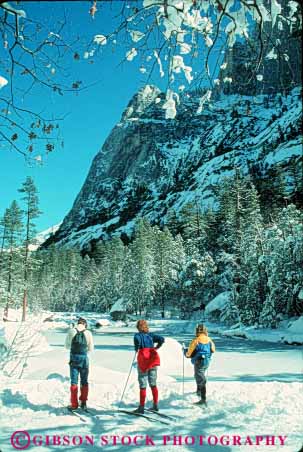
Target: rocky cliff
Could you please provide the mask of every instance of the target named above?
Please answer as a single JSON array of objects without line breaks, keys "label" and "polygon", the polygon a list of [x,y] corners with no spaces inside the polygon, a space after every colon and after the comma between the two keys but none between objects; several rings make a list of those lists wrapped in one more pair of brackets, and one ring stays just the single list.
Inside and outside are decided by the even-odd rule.
[{"label": "rocky cliff", "polygon": [[226,177],[232,175],[236,167],[241,168],[243,174],[258,172],[263,178],[271,175],[273,169],[278,168],[289,182],[287,187],[290,197],[297,189],[291,181],[290,169],[300,172],[302,167],[301,126],[301,89],[295,88],[286,95],[260,95],[252,97],[237,94],[231,95],[222,94],[217,100],[205,103],[201,112],[201,92],[185,93],[179,102],[177,119],[166,121],[163,106],[166,97],[156,87],[146,86],[132,99],[122,116],[121,120],[114,128],[94,159],[86,180],[69,213],[56,233],[46,241],[45,246],[55,242],[59,245],[76,246],[89,250],[96,241],[108,238],[113,235],[131,236],[136,218],[146,216],[152,223],[165,224],[172,209],[178,214],[183,206],[196,199],[204,209],[215,204],[214,189]]}]

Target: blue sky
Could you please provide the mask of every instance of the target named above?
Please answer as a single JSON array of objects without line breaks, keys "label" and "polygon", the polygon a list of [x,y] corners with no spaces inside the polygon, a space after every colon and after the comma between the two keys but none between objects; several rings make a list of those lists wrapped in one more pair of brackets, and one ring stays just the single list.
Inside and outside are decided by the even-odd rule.
[{"label": "blue sky", "polygon": [[[5,208],[9,206],[13,199],[20,199],[17,190],[28,175],[33,177],[39,192],[40,206],[43,213],[36,222],[38,232],[62,221],[70,209],[85,180],[93,158],[101,147],[113,126],[119,121],[123,111],[131,98],[146,81],[139,70],[141,59],[119,65],[125,54],[127,47],[123,45],[112,51],[113,46],[100,46],[103,56],[93,59],[95,64],[90,64],[82,58],[78,61],[68,60],[66,64],[69,71],[75,75],[73,80],[81,80],[86,84],[98,82],[89,89],[79,93],[61,96],[50,92],[38,92],[28,101],[33,109],[66,117],[60,124],[61,133],[64,139],[64,149],[59,148],[47,156],[42,166],[29,166],[22,156],[7,148],[0,147],[0,182],[1,186],[0,215],[3,215]],[[94,20],[88,14],[89,2],[24,2],[23,7],[30,18],[48,24],[49,30],[55,29],[54,23],[66,13],[67,20],[66,33],[70,36],[83,36],[90,40],[97,34],[106,34],[116,26],[113,17],[121,6],[121,2],[114,2],[113,6],[101,4]],[[148,82],[161,83],[157,75]]]},{"label": "blue sky", "polygon": [[[86,59],[71,63],[75,80],[81,80],[89,82],[99,81],[93,87],[76,95],[75,94],[60,96],[45,91],[40,98],[31,98],[31,104],[40,110],[57,113],[59,117],[66,115],[64,121],[60,121],[61,133],[64,139],[64,149],[59,148],[49,155],[42,166],[29,166],[21,155],[7,148],[1,148],[0,157],[0,181],[1,187],[0,216],[13,199],[19,199],[17,190],[28,175],[33,177],[39,192],[40,208],[44,212],[36,222],[39,231],[44,229],[61,221],[69,210],[85,179],[93,158],[99,149],[112,128],[119,120],[124,109],[132,96],[144,82],[135,62],[117,67],[123,54],[111,54],[104,46],[105,56],[94,60],[94,64],[90,65]],[[75,35],[78,33],[92,39],[95,34],[105,34],[108,29],[113,26],[112,15],[107,7],[106,13],[100,9],[93,20],[88,13],[90,4],[86,2],[67,3],[51,2],[29,2],[23,6],[28,16],[43,21],[48,20],[50,24],[55,23],[54,16],[61,17],[64,7],[68,16],[68,26],[65,28]]]}]

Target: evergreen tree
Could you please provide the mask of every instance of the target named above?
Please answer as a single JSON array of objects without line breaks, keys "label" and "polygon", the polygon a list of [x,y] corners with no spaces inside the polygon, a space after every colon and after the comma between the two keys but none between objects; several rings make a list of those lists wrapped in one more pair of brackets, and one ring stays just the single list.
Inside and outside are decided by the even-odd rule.
[{"label": "evergreen tree", "polygon": [[169,209],[166,216],[166,221],[165,225],[169,230],[174,237],[178,235],[179,233],[183,233],[183,226],[179,217],[175,209]]},{"label": "evergreen tree", "polygon": [[20,250],[18,250],[18,246],[20,246],[23,227],[22,219],[23,215],[22,211],[19,207],[15,199],[5,213],[6,223],[6,246],[8,255],[7,256],[7,284],[6,293],[7,298],[5,312],[5,317],[8,318],[9,307],[12,303],[13,297],[13,287],[14,283],[17,278],[18,269],[16,268],[17,258],[20,254]]},{"label": "evergreen tree", "polygon": [[7,208],[3,216],[0,221],[1,235],[0,263],[0,303],[5,302],[6,281],[6,277],[7,269],[6,260],[7,254],[5,249],[7,237],[7,228],[9,220],[8,210]]},{"label": "evergreen tree", "polygon": [[182,235],[186,242],[186,247],[189,253],[193,252],[193,249],[196,248],[199,252],[203,252],[204,249],[207,242],[207,227],[206,218],[201,209],[201,206],[198,198],[195,198],[194,202],[186,204],[182,209],[180,214],[182,223],[182,228],[183,232]]},{"label": "evergreen tree", "polygon": [[296,306],[300,289],[302,287],[303,273],[303,215],[294,205],[290,205],[281,211],[277,219],[277,223],[267,229],[266,234],[267,254],[265,258],[265,263],[268,275],[268,293],[260,317],[260,323],[264,326],[271,327],[275,327],[280,319],[286,316],[296,315]]},{"label": "evergreen tree", "polygon": [[28,300],[28,281],[29,269],[30,249],[30,245],[35,235],[35,225],[33,222],[34,219],[38,217],[41,213],[38,207],[38,201],[37,190],[33,180],[31,177],[27,177],[21,188],[18,191],[23,194],[22,200],[24,201],[25,205],[25,230],[24,253],[24,263],[23,261],[24,271],[23,276],[24,282],[24,286],[22,308],[22,321],[25,321],[26,317],[26,313]]},{"label": "evergreen tree", "polygon": [[214,261],[209,253],[205,253],[204,255],[197,258],[188,257],[188,259],[180,273],[179,277],[182,290],[182,297],[180,300],[180,306],[183,318],[188,317],[195,305],[200,305],[202,301],[207,302],[210,297],[209,295],[214,283],[214,275],[216,270],[216,266]]},{"label": "evergreen tree", "polygon": [[249,179],[242,176],[237,169],[234,177],[226,180],[223,185],[223,188],[219,195],[220,207],[220,213],[225,227],[220,237],[219,241],[228,254],[232,255],[234,260],[233,271],[233,279],[231,289],[234,295],[234,301],[238,308],[242,321],[246,324],[253,324],[257,319],[261,310],[266,291],[266,279],[264,273],[258,264],[258,260],[261,253],[260,242],[262,227],[262,219],[260,209],[258,193]]},{"label": "evergreen tree", "polygon": [[204,246],[207,251],[214,253],[218,250],[218,238],[222,230],[222,224],[220,214],[211,208],[209,208],[204,212],[203,217],[203,222],[205,230],[205,241]]},{"label": "evergreen tree", "polygon": [[142,314],[143,310],[150,309],[154,294],[155,269],[154,258],[151,241],[151,229],[149,223],[141,218],[137,224],[135,238],[129,247],[128,263],[130,263],[131,268],[126,273],[125,285],[126,289],[126,293],[129,298],[129,303],[131,303],[135,309],[136,313]]},{"label": "evergreen tree", "polygon": [[165,317],[165,306],[171,283],[171,277],[174,272],[176,266],[175,255],[175,242],[171,234],[167,228],[162,231],[157,227],[153,227],[153,248],[155,267],[155,294],[157,301],[160,305],[162,319]]},{"label": "evergreen tree", "polygon": [[292,191],[291,202],[301,209],[303,208],[303,202],[302,198],[303,188],[303,159],[297,159],[293,158],[289,163],[289,169],[288,171],[290,179],[290,183]]}]

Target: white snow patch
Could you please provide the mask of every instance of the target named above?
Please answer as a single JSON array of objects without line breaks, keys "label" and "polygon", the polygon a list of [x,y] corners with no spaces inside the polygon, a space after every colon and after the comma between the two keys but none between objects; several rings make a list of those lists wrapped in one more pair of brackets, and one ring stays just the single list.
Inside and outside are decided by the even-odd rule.
[{"label": "white snow patch", "polygon": [[228,291],[221,293],[208,303],[205,309],[205,314],[209,314],[217,310],[218,310],[222,311],[229,302],[231,295],[232,294]]},{"label": "white snow patch", "polygon": [[115,302],[110,311],[110,314],[116,312],[126,312],[125,301],[122,297]]},{"label": "white snow patch", "polygon": [[8,84],[8,80],[5,78],[1,76],[0,77],[0,89],[1,89]]}]

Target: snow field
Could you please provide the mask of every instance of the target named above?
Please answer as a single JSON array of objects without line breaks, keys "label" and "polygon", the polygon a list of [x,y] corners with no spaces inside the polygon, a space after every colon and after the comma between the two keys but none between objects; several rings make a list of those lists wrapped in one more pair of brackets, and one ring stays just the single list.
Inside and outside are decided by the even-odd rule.
[{"label": "snow field", "polygon": [[[50,434],[64,430],[64,434],[77,435],[92,434],[121,435],[153,434],[157,439],[164,435],[196,436],[201,435],[235,435],[256,437],[254,435],[287,435],[288,439],[282,451],[293,452],[299,450],[301,429],[302,397],[298,397],[300,383],[262,383],[208,382],[209,405],[206,411],[191,404],[198,399],[194,394],[195,384],[186,382],[184,404],[180,383],[164,383],[159,380],[161,404],[166,413],[176,416],[176,423],[167,426],[150,424],[147,420],[139,418],[131,418],[122,415],[117,417],[110,416],[112,410],[117,407],[121,386],[113,384],[91,383],[90,394],[91,405],[96,409],[97,417],[92,417],[85,425],[77,417],[65,413],[63,407],[68,403],[69,381],[62,382],[59,378],[54,380],[18,381],[6,381],[1,393],[1,444],[8,444],[8,439],[14,430],[24,430],[34,434]],[[135,407],[138,392],[137,385],[131,382],[122,407],[131,408]],[[258,451],[279,451],[278,447],[258,446]],[[205,450],[198,446],[182,446],[177,450]],[[254,449],[249,446],[235,446],[232,450],[245,451]],[[171,451],[173,446],[167,445],[164,450]],[[120,450],[117,448],[108,446],[108,450]],[[84,450],[81,446],[73,450]],[[149,448],[140,447],[141,451]]]},{"label": "snow field", "polygon": [[[133,437],[137,435],[154,435],[156,447],[140,446],[140,451],[191,451],[228,452],[273,451],[298,452],[301,446],[302,397],[302,382],[296,380],[295,375],[300,364],[296,361],[298,356],[297,352],[292,354],[290,349],[283,351],[261,351],[253,353],[248,349],[243,352],[235,345],[234,349],[224,352],[220,346],[209,369],[207,390],[208,408],[204,410],[193,405],[197,399],[193,377],[193,367],[188,359],[184,359],[184,394],[183,398],[182,371],[183,357],[181,343],[168,336],[168,329],[174,329],[176,334],[185,331],[192,336],[196,322],[172,321],[152,321],[152,329],[165,330],[166,342],[159,350],[161,365],[158,372],[158,383],[161,409],[177,419],[169,425],[151,423],[145,419],[122,415],[112,415],[119,405],[134,353],[132,346],[132,335],[134,328],[121,328],[108,327],[94,333],[96,349],[91,356],[89,405],[93,414],[85,424],[77,417],[67,413],[65,408],[69,403],[69,380],[68,351],[61,346],[68,328],[55,330],[50,323],[41,343],[40,353],[30,357],[21,379],[0,376],[0,447],[6,452],[15,450],[10,443],[11,436],[15,430],[25,430],[31,435],[71,435],[89,435],[95,437],[95,446],[73,446],[74,451],[88,450],[95,451],[105,450],[122,452],[137,449],[135,445],[127,446],[109,444],[101,448],[98,442],[100,435],[116,435]],[[186,445],[174,446],[171,441],[164,447],[161,441],[162,435],[196,438],[200,435],[222,437],[238,435],[244,438],[249,434],[253,439],[257,435],[287,436],[286,446],[246,446],[220,445],[214,446]],[[138,405],[139,393],[136,368],[132,369],[121,407],[133,410]],[[59,446],[49,446],[44,444],[31,450],[48,451],[58,450]],[[275,375],[287,375],[295,381],[274,381]],[[146,406],[151,406],[152,401],[151,392],[148,388]],[[248,341],[243,340],[243,350],[247,348]],[[239,381],[247,374],[247,381]],[[295,332],[299,324],[293,327]],[[188,346],[188,336],[185,341]],[[266,381],[271,376],[271,381]]]}]

